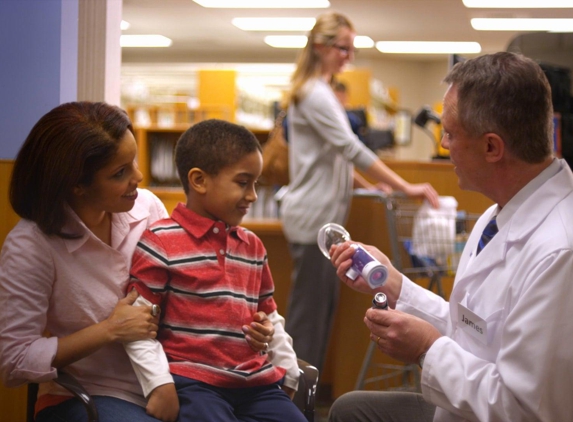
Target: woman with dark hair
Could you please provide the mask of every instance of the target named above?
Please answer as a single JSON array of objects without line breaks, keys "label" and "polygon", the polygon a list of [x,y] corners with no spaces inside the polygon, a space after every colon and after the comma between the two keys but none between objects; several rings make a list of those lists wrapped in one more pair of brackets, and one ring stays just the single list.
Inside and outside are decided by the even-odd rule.
[{"label": "woman with dark hair", "polygon": [[50,380],[57,376],[57,370],[63,368],[77,378],[94,398],[102,420],[157,420],[146,415],[144,399],[122,343],[156,336],[158,318],[151,315],[151,308],[130,306],[138,296],[134,292],[125,297],[131,257],[141,234],[150,223],[167,216],[166,208],[150,191],[136,189],[142,177],[135,161],[137,149],[130,120],[122,109],[103,103],[75,102],[58,106],[42,117],[31,130],[16,159],[10,187],[10,202],[17,214],[22,218],[5,240],[0,260],[0,317],[4,322],[0,328],[1,371],[4,383],[9,387],[33,381],[41,383],[36,408],[38,421],[56,420],[81,420],[85,412],[78,400],[69,400],[69,394]]},{"label": "woman with dark hair", "polygon": [[[10,187],[10,203],[21,219],[5,240],[0,257],[0,370],[4,384],[9,387],[31,382],[40,383],[36,421],[86,421],[86,413],[79,401],[52,381],[60,368],[76,377],[94,399],[101,422],[138,421],[158,421],[146,414],[146,401],[124,348],[124,343],[156,337],[159,317],[152,315],[152,306],[130,306],[138,299],[135,291],[126,294],[132,255],[140,236],[150,224],[169,215],[161,201],[149,191],[136,188],[143,178],[136,161],[137,148],[130,120],[123,110],[105,103],[75,102],[58,106],[42,117],[31,130],[16,159]],[[244,332],[251,347],[271,341],[272,331],[265,331],[263,318],[259,329]],[[178,403],[172,403],[171,412],[177,414]]]}]

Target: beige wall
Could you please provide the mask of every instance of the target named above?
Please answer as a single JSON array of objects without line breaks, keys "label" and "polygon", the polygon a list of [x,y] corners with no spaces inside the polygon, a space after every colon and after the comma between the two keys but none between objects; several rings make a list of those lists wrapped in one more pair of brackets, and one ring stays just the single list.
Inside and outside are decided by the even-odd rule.
[{"label": "beige wall", "polygon": [[[399,106],[415,113],[424,105],[433,106],[436,102],[440,102],[445,92],[446,86],[440,82],[448,71],[447,56],[442,60],[430,61],[380,59],[369,63],[373,78],[380,80],[387,86],[397,87],[399,94]],[[403,160],[429,160],[434,153],[434,147],[429,137],[420,128],[413,126],[413,139],[411,145],[396,147],[396,159]]]}]

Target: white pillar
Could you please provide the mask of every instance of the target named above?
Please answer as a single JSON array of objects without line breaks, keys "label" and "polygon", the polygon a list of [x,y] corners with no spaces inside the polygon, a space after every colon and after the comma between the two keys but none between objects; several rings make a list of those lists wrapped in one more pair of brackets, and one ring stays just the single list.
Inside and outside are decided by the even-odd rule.
[{"label": "white pillar", "polygon": [[120,84],[121,50],[120,44],[122,9],[122,0],[79,0],[79,29],[78,40],[79,44],[77,100],[105,101],[111,104],[120,105]]}]

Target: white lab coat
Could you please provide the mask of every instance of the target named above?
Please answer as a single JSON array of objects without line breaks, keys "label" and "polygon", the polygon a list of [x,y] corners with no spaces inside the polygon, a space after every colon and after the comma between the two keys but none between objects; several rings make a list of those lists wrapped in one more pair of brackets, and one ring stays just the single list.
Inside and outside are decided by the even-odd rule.
[{"label": "white lab coat", "polygon": [[[573,421],[573,174],[565,162],[559,160],[560,170],[539,188],[527,194],[523,202],[511,215],[499,232],[479,255],[475,256],[476,245],[483,229],[492,216],[497,206],[490,207],[477,222],[463,252],[449,303],[405,279],[397,309],[419,316],[435,325],[444,335],[428,350],[422,374],[422,391],[425,399],[438,406],[434,421],[541,421],[556,422]],[[480,336],[481,340],[469,334],[460,314],[469,312],[458,308],[458,302],[483,319],[488,334]]]}]

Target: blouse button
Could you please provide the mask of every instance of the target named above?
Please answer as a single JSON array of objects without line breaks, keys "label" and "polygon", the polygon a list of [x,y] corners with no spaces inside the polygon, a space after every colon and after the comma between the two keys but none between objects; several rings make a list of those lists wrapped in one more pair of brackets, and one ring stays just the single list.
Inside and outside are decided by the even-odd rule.
[{"label": "blouse button", "polygon": [[215,234],[219,233],[219,229],[218,227],[214,227],[213,230],[213,231]]},{"label": "blouse button", "polygon": [[221,250],[219,251],[221,255],[225,255],[225,251],[223,249],[219,249]]}]

